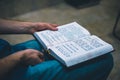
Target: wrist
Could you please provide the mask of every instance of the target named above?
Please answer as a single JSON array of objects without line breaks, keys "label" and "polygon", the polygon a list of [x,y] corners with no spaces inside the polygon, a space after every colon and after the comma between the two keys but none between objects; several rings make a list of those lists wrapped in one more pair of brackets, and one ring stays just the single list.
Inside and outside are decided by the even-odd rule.
[{"label": "wrist", "polygon": [[31,31],[34,26],[35,26],[33,22],[21,22],[21,24],[19,28],[21,32],[22,33],[27,34],[31,34],[33,32]]}]

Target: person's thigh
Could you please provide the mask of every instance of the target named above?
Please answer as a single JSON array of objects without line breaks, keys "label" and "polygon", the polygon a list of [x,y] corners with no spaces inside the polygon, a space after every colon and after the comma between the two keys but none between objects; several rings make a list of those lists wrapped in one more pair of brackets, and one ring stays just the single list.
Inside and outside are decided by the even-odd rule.
[{"label": "person's thigh", "polygon": [[42,50],[42,46],[35,40],[31,40],[24,42],[14,45],[13,46],[13,52],[14,52],[27,49],[35,49],[41,51]]},{"label": "person's thigh", "polygon": [[[35,66],[23,67],[23,65],[21,69],[21,67],[16,68],[20,70],[16,70],[14,74],[14,77],[11,78],[15,80],[17,78],[24,80],[54,80],[105,80],[108,76],[113,66],[113,59],[110,53],[107,54],[102,56],[79,64],[75,66],[68,68],[61,64],[61,63],[54,59],[52,59],[48,57],[47,58],[47,60]],[[24,43],[18,44],[12,47],[14,48],[13,52],[26,49],[30,48],[31,49],[35,49],[41,51],[42,51],[42,48],[36,40],[30,40],[32,41],[28,41]],[[46,55],[44,56],[49,56],[50,55]],[[20,74],[15,74],[18,73]],[[16,76],[18,77],[15,77]]]},{"label": "person's thigh", "polygon": [[[29,70],[30,72],[29,68],[30,66],[23,65],[19,65],[17,66],[9,73],[8,74],[5,80],[9,80],[7,79],[12,80],[26,80],[28,75],[29,75]],[[9,55],[15,53],[15,52],[27,49],[33,49],[38,50],[42,52],[42,48],[43,49],[41,45],[35,40],[30,40],[28,41],[14,45],[11,46],[10,44],[11,50],[9,50]],[[47,55],[50,57],[46,57],[47,54],[43,54],[45,55],[45,60],[51,59],[49,58],[52,56]]]},{"label": "person's thigh", "polygon": [[100,57],[90,60],[68,68],[63,65],[57,61],[55,60],[50,60],[39,64],[35,66],[31,66],[29,69],[30,72],[29,73],[30,76],[28,76],[28,80],[106,80],[113,66],[113,60],[111,54],[108,54],[104,55]]}]

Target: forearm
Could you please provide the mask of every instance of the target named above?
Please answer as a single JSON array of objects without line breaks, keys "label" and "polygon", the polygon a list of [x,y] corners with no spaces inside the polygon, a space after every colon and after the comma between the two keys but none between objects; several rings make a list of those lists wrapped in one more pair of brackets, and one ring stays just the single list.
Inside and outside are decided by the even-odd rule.
[{"label": "forearm", "polygon": [[29,28],[28,27],[33,25],[33,26],[35,25],[31,22],[24,22],[16,21],[8,20],[4,20],[0,19],[0,33],[6,34],[10,33],[10,34],[14,33],[15,34],[19,34],[23,33],[21,34],[26,33],[30,33],[29,30]]},{"label": "forearm", "polygon": [[59,25],[55,24],[41,22],[22,22],[18,21],[4,20],[0,19],[0,33],[6,34],[10,33],[8,34],[32,34],[37,31],[48,30],[46,29],[51,30],[55,31],[59,29],[55,28]]},{"label": "forearm", "polygon": [[10,71],[21,62],[22,53],[17,54],[19,53],[15,54],[17,53],[10,55],[4,58],[0,59],[0,79],[6,75],[4,74],[6,74]]},{"label": "forearm", "polygon": [[0,19],[0,33],[6,34],[10,33],[11,34],[32,34],[37,31],[39,31],[46,30],[46,29],[55,31],[59,29],[55,28],[59,25],[49,23],[39,22],[22,22],[18,21],[4,20]]}]

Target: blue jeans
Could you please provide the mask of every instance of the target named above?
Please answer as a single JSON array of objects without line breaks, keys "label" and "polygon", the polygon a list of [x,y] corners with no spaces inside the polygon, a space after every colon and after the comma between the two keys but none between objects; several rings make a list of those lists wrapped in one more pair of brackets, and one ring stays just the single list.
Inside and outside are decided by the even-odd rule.
[{"label": "blue jeans", "polygon": [[[113,59],[111,54],[109,53],[99,57],[93,59],[79,64],[69,68],[67,68],[59,62],[49,55],[44,53],[45,57],[45,61],[34,66],[30,66],[20,65],[16,66],[11,72],[10,71],[4,80],[106,80],[113,67]],[[41,51],[42,51],[42,47],[40,45],[36,40],[32,40],[22,43],[15,45],[11,45],[7,42],[3,40],[0,39],[0,58],[2,58],[11,54],[18,51],[28,49],[35,49]]]}]

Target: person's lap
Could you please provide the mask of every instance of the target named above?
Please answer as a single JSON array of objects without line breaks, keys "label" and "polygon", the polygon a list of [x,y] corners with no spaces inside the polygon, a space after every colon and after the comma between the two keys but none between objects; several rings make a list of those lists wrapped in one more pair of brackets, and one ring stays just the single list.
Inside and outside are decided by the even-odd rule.
[{"label": "person's lap", "polygon": [[[31,80],[105,80],[109,74],[113,66],[113,60],[111,54],[108,53],[108,54],[96,58],[79,64],[69,68],[67,68],[56,60],[49,55],[48,54],[44,54],[45,56],[45,61],[41,63],[34,66],[20,66],[16,67],[12,73],[8,76],[10,80],[11,77],[11,80],[28,80],[26,79]],[[35,49],[41,51],[42,51],[42,48],[36,40],[33,40],[29,41],[19,44],[12,46],[11,53],[13,53],[20,50],[29,49],[27,48]]]}]

